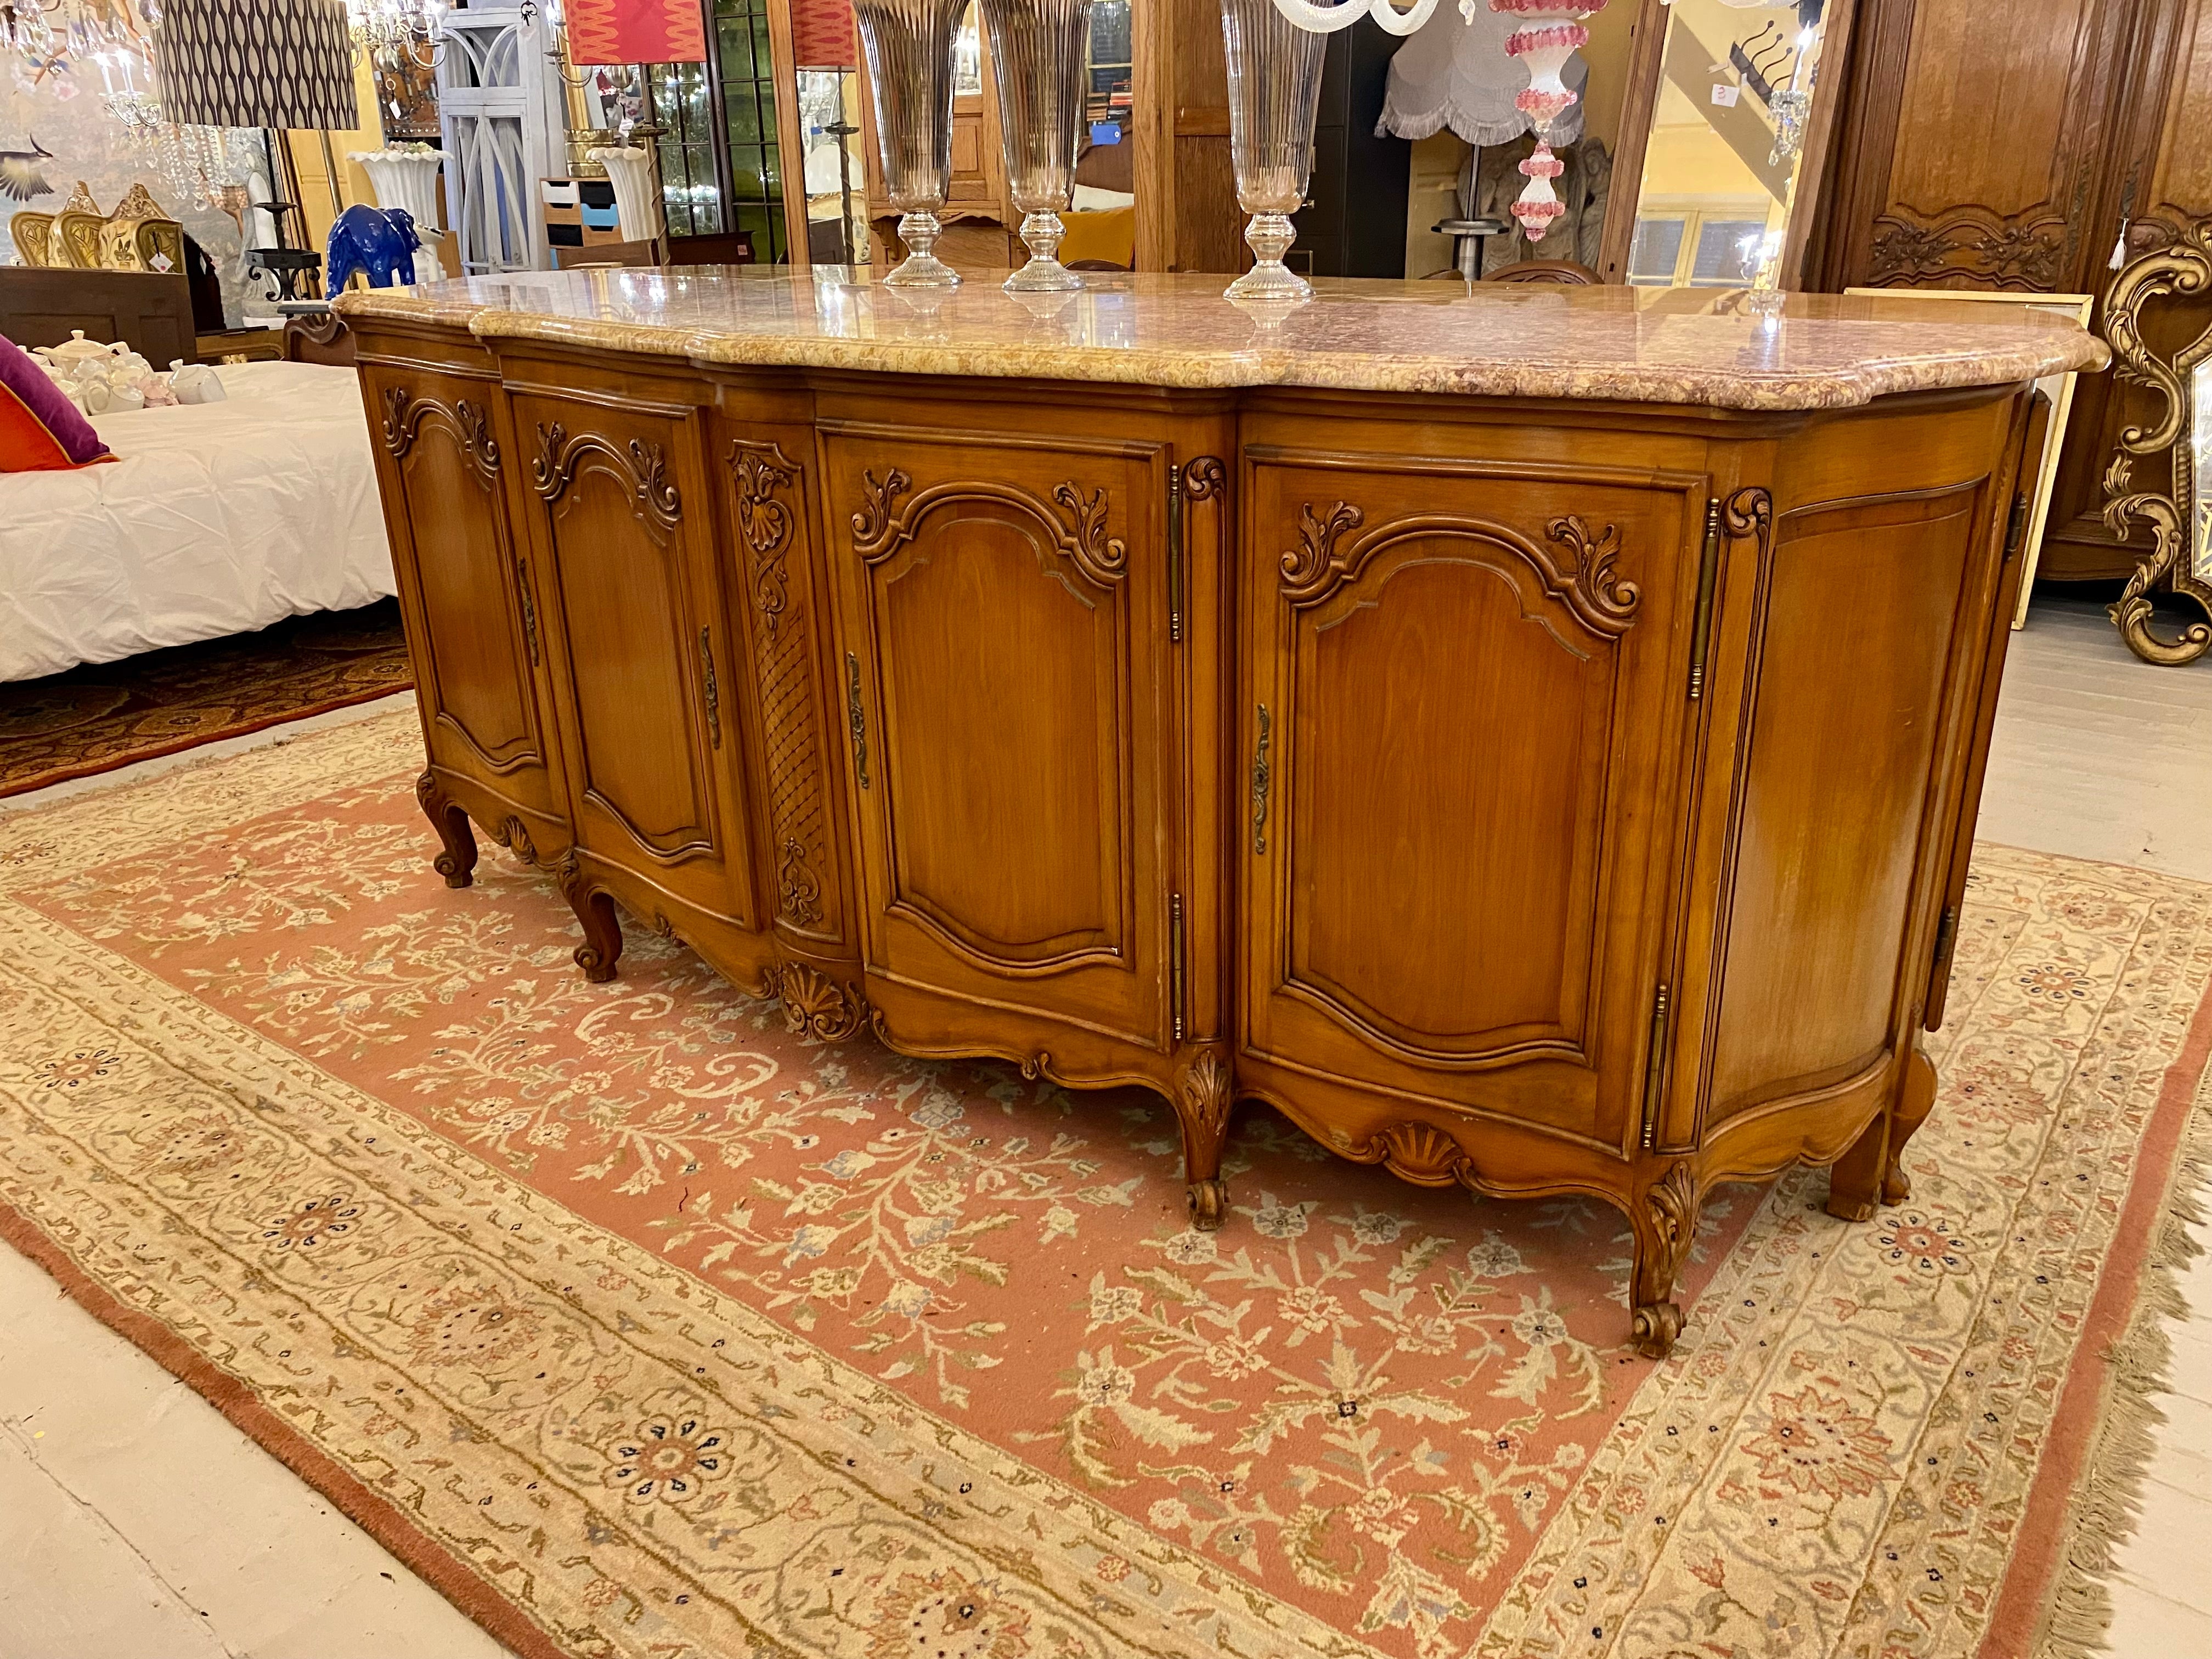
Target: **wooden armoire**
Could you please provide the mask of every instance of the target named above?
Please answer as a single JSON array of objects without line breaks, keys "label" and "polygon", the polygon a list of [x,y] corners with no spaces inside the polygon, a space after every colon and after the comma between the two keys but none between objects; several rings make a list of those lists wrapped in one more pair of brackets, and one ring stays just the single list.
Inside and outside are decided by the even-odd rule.
[{"label": "wooden armoire", "polygon": [[[2103,294],[2123,225],[2130,256],[2170,246],[2184,224],[2212,215],[2212,5],[2191,0],[1859,0],[1835,158],[1835,179],[1807,287],[1916,286]],[[2077,390],[2038,574],[2060,581],[2125,576],[2136,555],[2101,525],[2102,482],[2121,428],[2153,413],[2148,391],[2106,374],[2083,377]],[[2195,333],[2212,310],[2212,296],[2166,307],[2155,325]],[[2138,477],[2162,476],[2166,462],[2149,456],[2137,461]]]}]

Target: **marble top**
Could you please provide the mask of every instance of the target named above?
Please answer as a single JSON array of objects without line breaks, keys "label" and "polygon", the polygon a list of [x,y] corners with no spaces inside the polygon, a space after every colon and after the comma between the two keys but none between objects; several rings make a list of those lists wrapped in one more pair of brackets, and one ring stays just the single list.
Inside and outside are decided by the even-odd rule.
[{"label": "marble top", "polygon": [[2107,349],[2069,319],[2045,313],[1893,297],[1789,295],[1774,314],[1758,314],[1743,290],[1324,279],[1306,304],[1263,313],[1223,299],[1221,276],[1087,274],[1082,294],[1010,296],[986,273],[951,291],[890,289],[843,266],[795,276],[740,266],[521,272],[342,295],[336,309],[351,318],[412,319],[465,327],[478,337],[545,341],[726,364],[1121,382],[1190,389],[1279,386],[1386,392],[1615,400],[1757,410],[1843,409],[1890,393],[2013,382],[2105,364]]}]

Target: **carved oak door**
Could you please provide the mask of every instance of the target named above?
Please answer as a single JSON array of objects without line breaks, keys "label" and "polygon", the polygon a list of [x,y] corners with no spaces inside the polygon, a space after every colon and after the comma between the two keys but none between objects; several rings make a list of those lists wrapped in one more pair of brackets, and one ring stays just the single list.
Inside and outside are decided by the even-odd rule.
[{"label": "carved oak door", "polygon": [[1100,1036],[1166,1044],[1167,587],[1156,525],[1163,497],[1152,447],[1065,441],[1021,447],[1001,441],[951,441],[873,429],[829,439],[830,497],[840,538],[838,610],[850,729],[849,786],[860,827],[865,959],[872,974],[984,1006],[1031,1012]]},{"label": "carved oak door", "polygon": [[1666,855],[1679,786],[1705,481],[1421,469],[1398,473],[1270,461],[1261,451],[1250,471],[1243,582],[1248,793],[1243,819],[1244,1047],[1250,1053],[1322,1079],[1521,1121],[1617,1149],[1634,1136],[1667,904]]},{"label": "carved oak door", "polygon": [[587,851],[684,901],[749,927],[755,926],[744,813],[734,790],[738,771],[735,665],[720,599],[712,514],[698,416],[523,395],[514,398],[516,427],[532,449],[531,487],[539,504],[533,527],[544,556],[548,630],[554,637],[577,841]]},{"label": "carved oak door", "polygon": [[431,758],[516,805],[550,818],[562,816],[535,676],[542,652],[529,561],[510,536],[502,473],[513,464],[497,436],[491,382],[418,369],[375,369],[369,380],[384,453],[379,471]]}]

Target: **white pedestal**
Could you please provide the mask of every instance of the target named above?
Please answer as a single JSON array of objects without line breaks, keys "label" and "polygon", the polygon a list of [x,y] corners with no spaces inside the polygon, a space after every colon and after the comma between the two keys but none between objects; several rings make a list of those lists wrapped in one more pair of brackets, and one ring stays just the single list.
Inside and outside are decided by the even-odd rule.
[{"label": "white pedestal", "polygon": [[445,280],[446,271],[437,253],[440,191],[439,176],[445,157],[437,150],[388,149],[350,153],[349,159],[361,163],[368,174],[380,207],[401,209],[411,216],[422,246],[414,259],[418,283]]},{"label": "white pedestal", "polygon": [[658,240],[665,234],[659,193],[647,151],[639,147],[592,149],[585,152],[588,159],[603,164],[614,190],[623,236],[625,240]]}]

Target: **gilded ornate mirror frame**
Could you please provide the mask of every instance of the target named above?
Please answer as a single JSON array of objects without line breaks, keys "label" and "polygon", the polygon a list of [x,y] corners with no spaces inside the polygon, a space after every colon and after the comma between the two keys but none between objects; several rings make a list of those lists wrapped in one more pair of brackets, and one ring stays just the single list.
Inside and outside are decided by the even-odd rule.
[{"label": "gilded ornate mirror frame", "polygon": [[[1660,105],[1670,9],[1668,0],[1639,0],[1629,61],[1627,82],[1600,258],[1601,280],[1610,283],[1625,283],[1636,228],[1650,134]],[[1856,7],[1856,0],[1827,0],[1822,17],[1819,67],[1797,163],[1776,283],[1784,290],[1800,288],[1810,234],[1824,196]]]},{"label": "gilded ornate mirror frame", "polygon": [[[2212,500],[2199,499],[2198,412],[2192,392],[2200,366],[2212,360],[2212,326],[2165,360],[2146,345],[2140,330],[2142,308],[2154,299],[2212,293],[2212,218],[2190,225],[2171,247],[2132,260],[2114,280],[2106,298],[2104,333],[2114,353],[2114,375],[2152,388],[2165,398],[2164,412],[2154,427],[2128,426],[2118,434],[2118,449],[2104,478],[2106,526],[2124,538],[2136,519],[2150,525],[2155,538],[2108,613],[2130,648],[2148,663],[2172,665],[2190,662],[2212,651],[2212,624],[2193,623],[2170,641],[2154,634],[2151,592],[2160,589],[2190,599],[2212,618]],[[2170,447],[2172,452],[2172,494],[2129,493],[2135,457]]]}]

